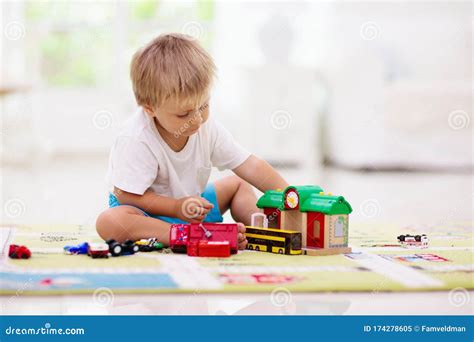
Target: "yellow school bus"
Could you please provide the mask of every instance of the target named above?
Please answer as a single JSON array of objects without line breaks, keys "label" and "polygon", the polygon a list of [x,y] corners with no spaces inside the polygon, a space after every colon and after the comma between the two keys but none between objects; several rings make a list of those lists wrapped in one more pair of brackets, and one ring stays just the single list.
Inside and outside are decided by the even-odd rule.
[{"label": "yellow school bus", "polygon": [[246,233],[245,233],[248,242],[247,249],[281,254],[296,255],[301,254],[301,233],[296,231],[284,230],[250,226],[246,226]]}]

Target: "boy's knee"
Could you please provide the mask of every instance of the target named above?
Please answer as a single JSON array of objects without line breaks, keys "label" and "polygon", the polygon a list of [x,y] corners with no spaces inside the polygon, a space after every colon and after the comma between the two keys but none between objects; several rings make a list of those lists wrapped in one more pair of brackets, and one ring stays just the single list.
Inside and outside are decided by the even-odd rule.
[{"label": "boy's knee", "polygon": [[124,206],[125,207],[120,207],[110,208],[101,213],[98,217],[96,221],[96,229],[99,235],[105,240],[112,236],[116,226],[122,221],[122,217],[128,213],[128,208]]},{"label": "boy's knee", "polygon": [[106,239],[107,233],[111,229],[112,225],[111,223],[113,214],[110,209],[107,209],[99,215],[96,221],[96,229],[98,233],[102,238]]},{"label": "boy's knee", "polygon": [[119,227],[123,227],[127,220],[127,216],[132,215],[142,215],[142,213],[137,209],[130,206],[117,206],[119,207],[110,208],[101,213],[98,217],[96,221],[96,229],[100,237],[106,240],[112,238],[117,239],[121,239],[117,234],[121,235],[124,231]]},{"label": "boy's knee", "polygon": [[96,224],[96,228],[103,227],[110,221],[110,218],[111,214],[109,210],[107,210],[103,212],[97,217]]}]

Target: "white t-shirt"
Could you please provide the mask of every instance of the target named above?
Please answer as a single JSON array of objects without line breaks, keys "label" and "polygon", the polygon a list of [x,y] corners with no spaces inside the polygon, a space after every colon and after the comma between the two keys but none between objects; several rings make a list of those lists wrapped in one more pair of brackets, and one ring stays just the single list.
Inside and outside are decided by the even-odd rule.
[{"label": "white t-shirt", "polygon": [[236,168],[241,165],[251,154],[238,144],[227,130],[210,116],[197,132],[190,136],[184,148],[178,152],[173,151],[161,137],[152,119],[140,108],[124,125],[112,148],[106,177],[109,188],[112,192],[114,186],[127,192],[142,195],[150,187],[156,194],[176,198],[201,194],[206,186],[210,176],[212,165],[220,170]]}]

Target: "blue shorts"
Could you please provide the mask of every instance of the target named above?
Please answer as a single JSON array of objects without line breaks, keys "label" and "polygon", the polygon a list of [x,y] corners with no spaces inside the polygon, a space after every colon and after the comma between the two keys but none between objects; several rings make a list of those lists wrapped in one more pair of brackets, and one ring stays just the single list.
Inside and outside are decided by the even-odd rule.
[{"label": "blue shorts", "polygon": [[[217,200],[217,197],[214,185],[212,184],[208,184],[205,189],[201,196],[207,200],[214,205],[210,212],[205,216],[204,222],[222,222],[223,218],[220,212]],[[162,216],[152,215],[148,213],[140,208],[135,207],[143,212],[145,216],[151,217],[165,221],[171,223],[188,223],[177,218]],[[120,206],[121,205],[115,195],[109,193],[109,208]]]}]

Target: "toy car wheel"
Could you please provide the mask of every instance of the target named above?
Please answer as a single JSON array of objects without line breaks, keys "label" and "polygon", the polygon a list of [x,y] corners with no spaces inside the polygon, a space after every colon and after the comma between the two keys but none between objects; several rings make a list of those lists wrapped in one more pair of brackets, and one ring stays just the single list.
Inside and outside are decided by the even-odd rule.
[{"label": "toy car wheel", "polygon": [[399,237],[398,235],[398,240],[401,241],[405,241],[405,235],[400,235]]},{"label": "toy car wheel", "polygon": [[132,251],[133,249],[134,254],[135,253],[139,251],[139,246],[138,245],[134,245]]},{"label": "toy car wheel", "polygon": [[420,242],[421,240],[421,236],[420,235],[416,235],[415,237],[415,241]]},{"label": "toy car wheel", "polygon": [[119,256],[122,252],[122,246],[118,243],[113,246],[112,247],[110,251],[113,257],[114,256]]},{"label": "toy car wheel", "polygon": [[253,249],[253,246],[249,244],[247,247],[250,251],[251,250]]},{"label": "toy car wheel", "polygon": [[283,250],[281,249],[279,249],[278,253],[281,254],[283,254]]},{"label": "toy car wheel", "polygon": [[256,251],[260,251],[260,250],[259,246],[256,246],[255,249]]}]

